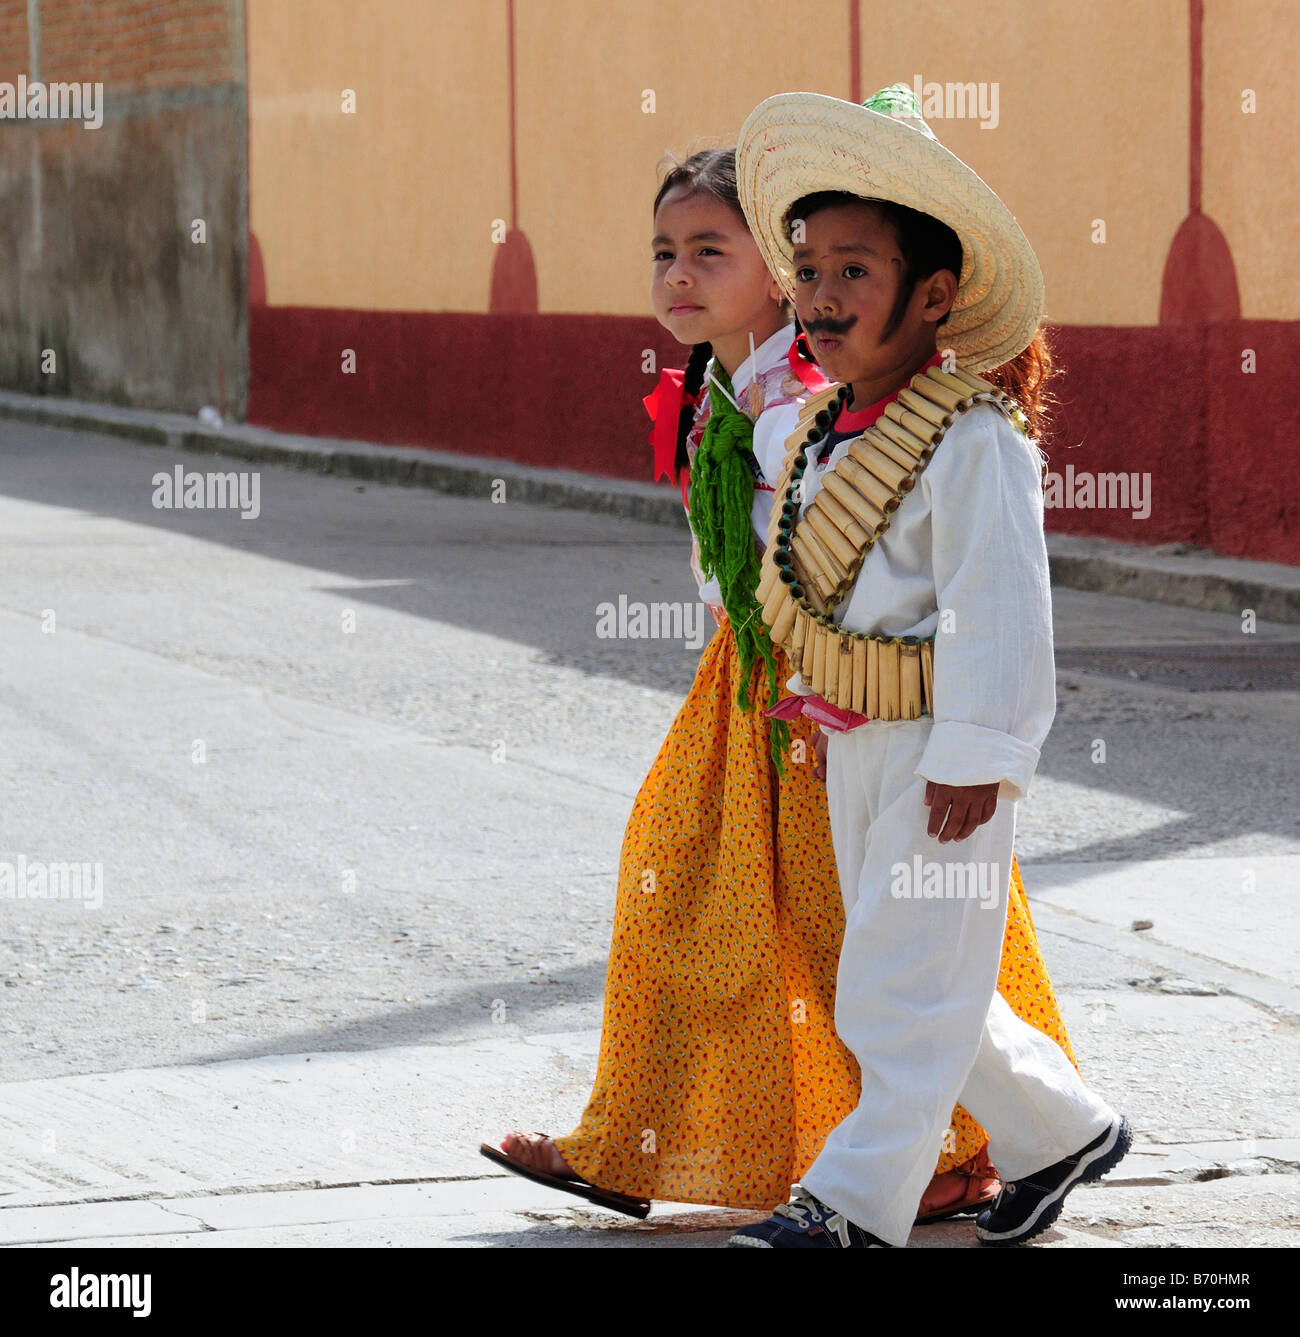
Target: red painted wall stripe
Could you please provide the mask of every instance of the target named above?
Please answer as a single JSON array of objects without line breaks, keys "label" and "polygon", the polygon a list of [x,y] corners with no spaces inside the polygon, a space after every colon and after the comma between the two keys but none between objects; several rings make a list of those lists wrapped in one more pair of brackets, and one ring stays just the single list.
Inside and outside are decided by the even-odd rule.
[{"label": "red painted wall stripe", "polygon": [[[649,423],[640,402],[658,375],[641,371],[645,350],[654,350],[655,366],[682,365],[686,353],[650,318],[585,315],[396,313],[254,306],[250,311],[250,421],[284,431],[442,449],[649,482]],[[1047,447],[1054,471],[1150,473],[1152,506],[1149,518],[1137,521],[1126,511],[1050,510],[1048,529],[1149,544],[1187,540],[1229,555],[1300,564],[1300,452],[1294,450],[1290,368],[1300,363],[1300,322],[1236,321],[1154,327],[1054,327],[1050,332],[1064,375],[1052,384],[1059,403]],[[340,369],[343,348],[357,351],[357,373],[345,376]],[[1242,372],[1243,349],[1254,349],[1258,371]]]}]

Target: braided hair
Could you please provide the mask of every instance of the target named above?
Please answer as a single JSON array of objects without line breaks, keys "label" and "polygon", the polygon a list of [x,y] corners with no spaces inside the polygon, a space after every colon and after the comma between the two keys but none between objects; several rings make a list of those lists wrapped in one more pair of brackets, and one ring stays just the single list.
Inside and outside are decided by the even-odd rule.
[{"label": "braided hair", "polygon": [[685,371],[683,389],[683,400],[678,422],[674,468],[674,481],[678,481],[682,472],[689,465],[688,440],[696,417],[696,406],[703,383],[705,371],[712,356],[712,347],[710,343],[704,342],[693,346]]},{"label": "braided hair", "polygon": [[[714,365],[714,381],[725,383],[726,394],[719,394],[716,385],[709,386],[710,414],[691,472],[688,510],[704,569],[715,576],[736,642],[740,668],[737,702],[746,710],[754,709],[748,686],[756,659],[763,662],[772,699],[778,694],[778,673],[773,647],[755,597],[760,569],[751,520],[754,491],[753,423],[729,403],[730,381],[721,365]],[[680,187],[709,194],[744,219],[738,197],[735,149],[711,149],[698,152],[665,173],[654,201],[655,213],[670,190]],[[694,345],[685,372],[674,462],[675,479],[690,465],[688,442],[713,350],[708,342]],[[782,720],[771,720],[771,753],[780,774],[790,731]]]}]

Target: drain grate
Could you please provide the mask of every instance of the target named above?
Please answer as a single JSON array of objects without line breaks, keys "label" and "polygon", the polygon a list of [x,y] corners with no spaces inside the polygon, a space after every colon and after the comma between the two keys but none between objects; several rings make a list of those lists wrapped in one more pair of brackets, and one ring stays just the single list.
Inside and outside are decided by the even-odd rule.
[{"label": "drain grate", "polygon": [[1056,667],[1139,681],[1190,691],[1300,691],[1300,642],[1265,642],[1248,645],[1206,644],[1085,648],[1071,647],[1057,649]]}]

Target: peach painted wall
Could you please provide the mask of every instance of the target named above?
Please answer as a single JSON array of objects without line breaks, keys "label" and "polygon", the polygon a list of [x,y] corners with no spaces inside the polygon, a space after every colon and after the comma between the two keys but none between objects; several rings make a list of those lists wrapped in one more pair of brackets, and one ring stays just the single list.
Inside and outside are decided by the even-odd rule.
[{"label": "peach painted wall", "polygon": [[[507,0],[373,0],[248,0],[252,229],[261,245],[269,303],[381,310],[487,310],[494,250],[492,224],[511,215]],[[975,119],[931,119],[940,139],[992,183],[1016,213],[1044,263],[1050,320],[1063,325],[1156,324],[1164,259],[1188,203],[1188,7],[1184,0],[1075,5],[1074,0],[985,0],[981,24],[954,23],[949,0],[874,1],[860,7],[859,59],[862,95],[893,81],[998,85],[998,124],[986,130]],[[662,155],[732,141],[748,110],[770,93],[805,88],[848,97],[851,79],[849,0],[823,4],[815,18],[774,0],[515,0],[518,221],[535,255],[541,312],[634,315],[646,312],[648,215]],[[1226,233],[1238,271],[1243,318],[1300,318],[1300,288],[1284,280],[1300,237],[1300,177],[1291,168],[1287,110],[1300,101],[1300,7],[1291,0],[1206,0],[1204,209]],[[339,111],[343,88],[357,90],[357,115]],[[1254,88],[1260,110],[1243,114],[1241,92]],[[1092,240],[1096,219],[1105,221],[1105,244]]]}]

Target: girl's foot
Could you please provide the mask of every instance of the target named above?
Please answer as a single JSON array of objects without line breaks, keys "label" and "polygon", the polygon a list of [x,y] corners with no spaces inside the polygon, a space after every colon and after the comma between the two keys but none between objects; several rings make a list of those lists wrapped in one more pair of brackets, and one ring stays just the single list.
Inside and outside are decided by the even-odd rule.
[{"label": "girl's foot", "polygon": [[484,1143],[480,1145],[480,1153],[488,1159],[512,1172],[599,1205],[638,1219],[644,1219],[652,1208],[649,1200],[594,1185],[575,1173],[560,1154],[552,1138],[545,1134],[514,1131],[503,1139],[499,1150]]},{"label": "girl's foot", "polygon": [[934,1175],[921,1200],[916,1219],[918,1224],[943,1220],[958,1215],[973,1214],[994,1201],[1001,1187],[996,1171],[989,1160],[986,1147],[965,1163],[948,1172]]},{"label": "girl's foot", "polygon": [[552,1138],[546,1134],[511,1131],[501,1142],[501,1149],[508,1156],[527,1168],[545,1173],[583,1182],[562,1157]]}]

